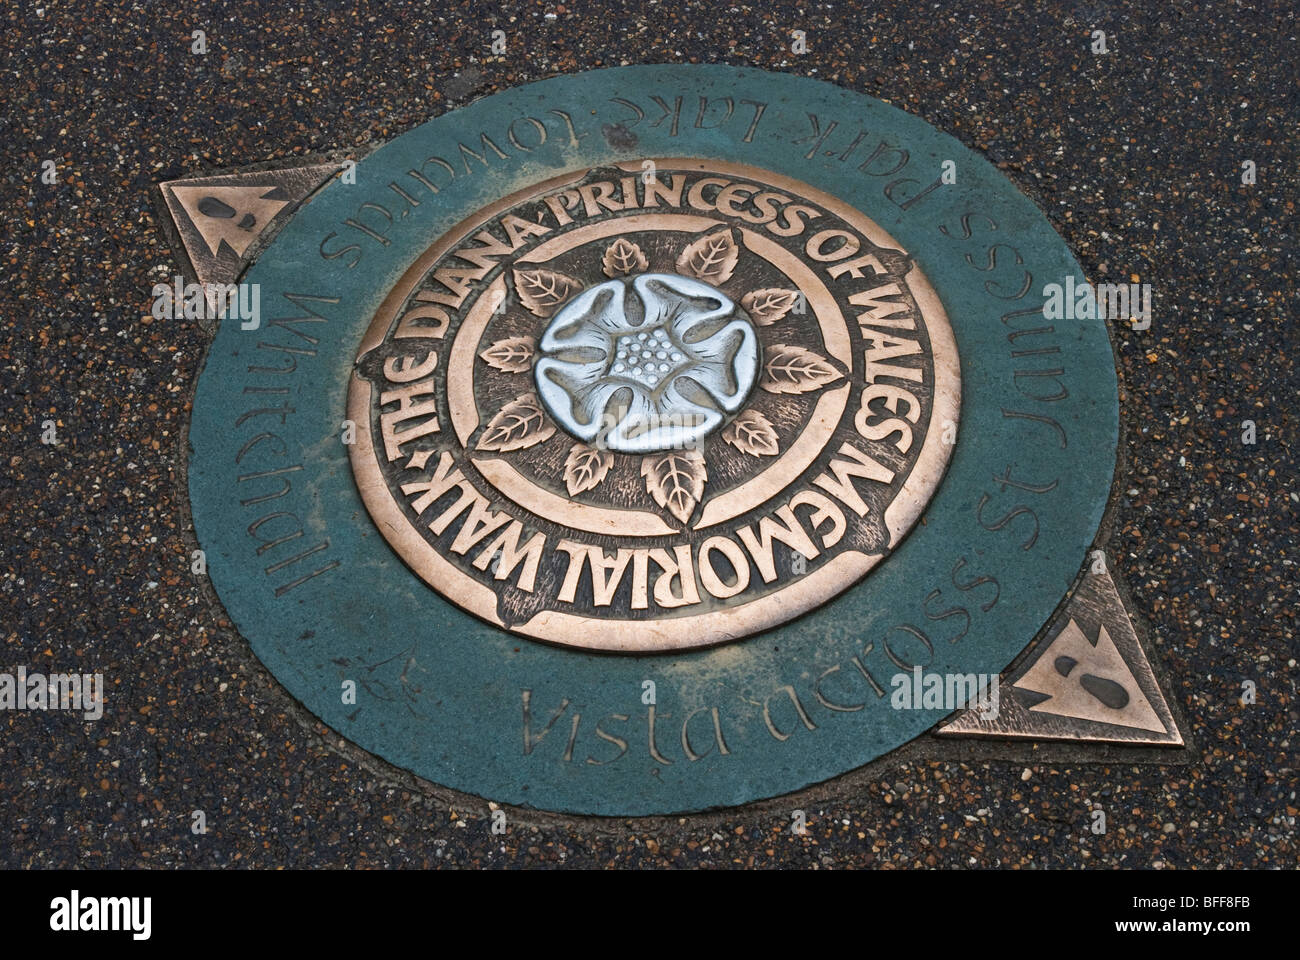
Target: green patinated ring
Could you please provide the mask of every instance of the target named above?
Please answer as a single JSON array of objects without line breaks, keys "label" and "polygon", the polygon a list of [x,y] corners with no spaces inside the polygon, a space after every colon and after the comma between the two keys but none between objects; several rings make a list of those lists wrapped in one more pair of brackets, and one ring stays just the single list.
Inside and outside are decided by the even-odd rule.
[{"label": "green patinated ring", "polygon": [[[424,124],[361,161],[354,186],[332,181],[297,213],[242,280],[261,285],[262,325],[255,331],[224,321],[206,359],[193,409],[189,482],[196,529],[212,581],[231,618],[272,673],[315,715],[358,745],[429,780],[501,802],[588,814],[629,815],[699,810],[773,796],[846,772],[914,738],[943,718],[943,710],[896,710],[874,690],[915,662],[928,672],[996,674],[1033,638],[1075,579],[1100,522],[1115,468],[1118,410],[1112,351],[1102,320],[1043,320],[1044,285],[1084,280],[1081,269],[1040,212],[984,160],[922,121],[871,98],[810,80],[730,66],[624,67],[547,80],[501,93]],[[836,601],[781,628],[708,651],[640,657],[576,653],[499,631],[445,602],[407,569],[374,528],[357,492],[340,431],[357,343],[386,293],[431,240],[497,198],[564,172],[653,156],[689,156],[749,164],[801,180],[860,209],[906,246],[938,292],[956,335],[962,368],[961,433],[945,479],[919,524],[889,559]],[[937,183],[947,160],[955,161],[956,184]],[[432,170],[436,194],[407,174]],[[348,680],[357,683],[356,703],[342,702]]]}]

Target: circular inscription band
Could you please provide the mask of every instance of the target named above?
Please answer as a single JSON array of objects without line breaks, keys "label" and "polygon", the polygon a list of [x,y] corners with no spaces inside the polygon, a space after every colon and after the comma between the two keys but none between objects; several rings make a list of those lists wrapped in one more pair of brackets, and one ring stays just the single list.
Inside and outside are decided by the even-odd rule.
[{"label": "circular inscription band", "polygon": [[555,78],[505,91],[423,124],[358,161],[355,182],[330,181],[296,211],[241,279],[260,290],[260,324],[221,323],[193,397],[188,481],[197,538],[220,603],[261,661],[308,711],[365,750],[433,782],[499,802],[613,817],[704,810],[786,793],[854,769],[924,733],[950,711],[894,708],[892,691],[915,674],[996,676],[1035,637],[1074,582],[1091,548],[1113,480],[1119,408],[1113,356],[1103,321],[1045,318],[1043,287],[1086,278],[1044,216],[986,161],[920,120],[872,98],[812,80],[724,66],[637,66]]},{"label": "circular inscription band", "polygon": [[940,482],[957,427],[960,387],[955,342],[938,297],[904,249],[860,212],[809,186],[756,168],[713,161],[653,159],[653,175],[633,176],[625,165],[592,170],[507,197],[438,239],[400,280],[361,341],[348,413],[361,430],[351,456],[360,491],[377,527],[414,571],[446,598],[493,623],[549,642],[609,651],[666,651],[730,641],[798,616],[847,588],[896,547]]}]

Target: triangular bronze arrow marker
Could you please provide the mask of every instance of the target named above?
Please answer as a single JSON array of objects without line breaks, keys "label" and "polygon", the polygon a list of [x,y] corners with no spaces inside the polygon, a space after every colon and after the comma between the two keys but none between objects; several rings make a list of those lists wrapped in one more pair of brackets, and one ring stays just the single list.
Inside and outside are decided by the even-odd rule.
[{"label": "triangular bronze arrow marker", "polygon": [[972,708],[936,730],[938,735],[983,737],[993,739],[1043,739],[1176,746],[1184,743],[1109,573],[1089,571],[1030,659],[1002,683],[998,713],[987,717]]},{"label": "triangular bronze arrow marker", "polygon": [[255,241],[266,236],[272,224],[282,220],[342,166],[328,163],[308,166],[244,172],[163,182],[158,185],[177,232],[181,250],[189,261],[193,278],[201,284],[234,282],[243,270],[246,254]]}]

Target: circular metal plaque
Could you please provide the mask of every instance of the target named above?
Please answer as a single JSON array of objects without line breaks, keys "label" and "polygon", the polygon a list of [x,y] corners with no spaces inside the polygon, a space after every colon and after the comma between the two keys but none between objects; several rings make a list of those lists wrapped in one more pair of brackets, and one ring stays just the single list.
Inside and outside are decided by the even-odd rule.
[{"label": "circular metal plaque", "polygon": [[728,642],[794,618],[850,586],[897,547],[938,485],[956,436],[960,388],[956,345],[940,301],[909,253],[864,214],[807,184],[757,168],[700,159],[656,159],[575,172],[497,200],[434,241],[388,293],[359,347],[348,413],[360,430],[351,457],[359,489],[379,531],[420,577],[451,601],[496,625],[554,643],[601,650],[663,651]]},{"label": "circular metal plaque", "polygon": [[777,795],[845,773],[922,734],[950,713],[931,706],[897,709],[890,691],[914,672],[995,677],[1035,637],[1071,586],[1092,544],[1113,480],[1118,413],[1115,371],[1104,322],[1044,316],[1044,287],[1085,283],[1080,266],[1040,212],[986,161],[920,120],[872,98],[811,80],[732,67],[654,65],[560,77],[503,92],[437,118],[380,147],[298,207],[240,280],[259,293],[260,320],[219,324],[193,402],[188,476],[196,534],[220,602],[259,658],[294,697],[345,738],[420,777],[502,803],[618,816],[706,809]]}]

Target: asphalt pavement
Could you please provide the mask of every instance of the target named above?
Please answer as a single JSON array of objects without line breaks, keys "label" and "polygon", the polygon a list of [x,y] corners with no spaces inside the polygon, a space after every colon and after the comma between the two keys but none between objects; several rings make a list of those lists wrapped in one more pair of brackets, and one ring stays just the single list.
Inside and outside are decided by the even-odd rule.
[{"label": "asphalt pavement", "polygon": [[[692,2],[360,4],[128,4],[80,2],[10,5],[0,45],[3,281],[0,285],[0,664],[102,671],[108,687],[105,718],[90,722],[59,712],[0,711],[0,867],[580,865],[750,867],[972,866],[1295,867],[1297,863],[1297,390],[1297,24],[1294,4],[988,2],[734,5]],[[983,153],[1042,209],[1092,277],[1152,284],[1155,302],[1149,331],[1115,330],[1126,465],[1106,551],[1148,633],[1163,691],[1186,719],[1190,748],[1181,759],[1084,763],[990,754],[934,761],[915,749],[798,796],[691,818],[589,821],[510,809],[506,835],[492,835],[486,802],[436,789],[359,752],[303,712],[254,658],[188,560],[194,544],[184,486],[186,422],[207,338],[198,321],[152,319],[149,290],[178,269],[149,189],[159,180],[375,145],[476,97],[559,73],[637,62],[732,63],[813,77],[892,102]],[[1109,812],[1105,835],[1088,830],[1094,804]],[[793,808],[807,811],[807,834],[790,832]],[[806,32],[807,54],[791,53],[793,30]],[[496,29],[506,31],[506,53],[490,53]],[[1094,30],[1105,31],[1108,53],[1093,53]],[[208,53],[193,54],[194,30],[203,30]],[[1254,682],[1255,704],[1242,704],[1243,681]],[[194,811],[204,811],[207,833],[193,833]]]}]

